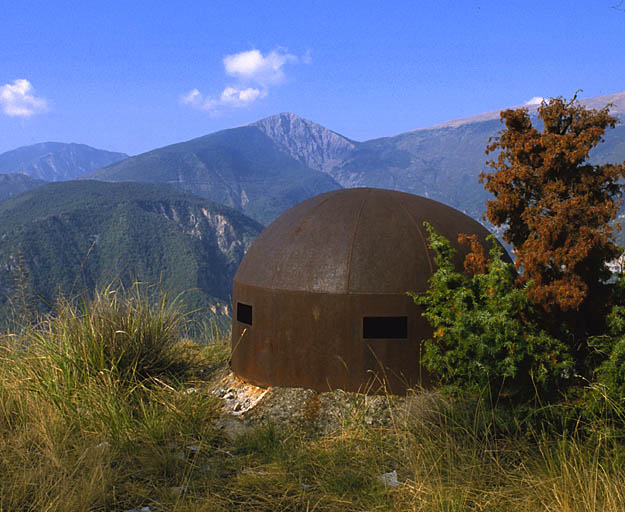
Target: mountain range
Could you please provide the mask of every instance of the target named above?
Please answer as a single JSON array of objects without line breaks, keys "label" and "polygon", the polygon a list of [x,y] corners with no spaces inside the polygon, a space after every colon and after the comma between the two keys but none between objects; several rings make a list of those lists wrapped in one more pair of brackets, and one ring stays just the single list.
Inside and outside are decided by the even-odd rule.
[{"label": "mountain range", "polygon": [[[311,196],[341,187],[374,187],[401,190],[436,199],[481,220],[488,194],[478,180],[479,173],[488,170],[484,151],[489,139],[502,130],[498,110],[396,135],[362,142],[352,140],[313,122],[291,113],[278,114],[244,126],[220,131],[130,157],[121,153],[112,153],[77,144],[44,143],[17,149],[0,155],[0,172],[18,172],[49,181],[74,178],[84,178],[115,182],[126,181],[163,183],[239,210],[265,225],[291,206]],[[619,124],[615,129],[606,131],[605,142],[592,151],[591,160],[596,163],[625,161],[625,125]],[[582,104],[592,108],[601,108],[610,102],[612,114],[625,120],[625,92],[581,100]],[[0,199],[16,192],[7,192],[9,180],[0,183]],[[530,113],[536,115],[537,105],[528,105]]]},{"label": "mountain range", "polygon": [[[343,187],[371,187],[395,189],[429,197],[450,205],[480,220],[485,209],[485,202],[490,197],[478,180],[479,172],[487,171],[485,149],[489,139],[503,129],[499,119],[500,110],[403,133],[395,136],[356,142],[287,112],[251,124],[260,128],[284,151],[294,158],[314,169],[328,173]],[[591,160],[596,163],[620,162],[625,160],[625,126],[619,123],[616,128],[606,132],[605,141],[591,153]],[[583,100],[579,103],[598,110],[611,103],[611,113],[621,120],[625,120],[625,92]],[[538,105],[528,105],[528,110],[535,120]]]},{"label": "mountain range", "polygon": [[[265,225],[286,209],[307,197],[339,187],[370,187],[394,189],[425,196],[445,203],[481,220],[488,194],[478,180],[479,173],[488,170],[484,151],[489,139],[502,129],[498,112],[491,112],[397,135],[361,142],[352,140],[315,123],[291,113],[278,114],[244,126],[222,131],[132,157],[88,174],[89,178],[110,181],[131,181],[164,182],[239,209]],[[592,160],[598,163],[625,161],[625,125],[606,132],[605,141],[591,153]],[[625,119],[625,92],[585,100],[581,103],[596,109],[612,102],[612,113]],[[536,115],[537,105],[528,106],[532,115]]]},{"label": "mountain range", "polygon": [[[39,312],[49,309],[59,293],[73,296],[110,283],[130,284],[137,279],[155,284],[172,294],[192,290],[184,294],[185,306],[222,318],[228,312],[232,277],[247,248],[264,226],[288,208],[309,197],[342,187],[371,187],[395,189],[429,197],[452,206],[480,220],[489,197],[478,180],[478,173],[487,170],[484,150],[489,139],[502,129],[497,111],[360,143],[291,113],[278,114],[244,126],[221,131],[133,156],[99,150],[78,144],[44,143],[0,154],[0,204],[0,321],[26,297]],[[606,132],[604,143],[593,150],[591,160],[597,163],[625,161],[625,125]],[[625,121],[625,92],[581,102],[595,109],[612,102],[612,112]],[[529,106],[530,114],[536,116],[536,106]],[[63,182],[46,184],[43,180]]]}]

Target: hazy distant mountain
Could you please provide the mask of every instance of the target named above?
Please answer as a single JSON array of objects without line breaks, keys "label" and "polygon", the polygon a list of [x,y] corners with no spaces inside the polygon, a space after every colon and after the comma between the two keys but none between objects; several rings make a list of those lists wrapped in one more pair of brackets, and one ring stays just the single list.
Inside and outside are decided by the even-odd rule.
[{"label": "hazy distant mountain", "polygon": [[188,141],[168,146],[132,157],[89,174],[89,178],[107,181],[130,181],[166,183],[238,209],[266,225],[285,210],[303,200],[323,192],[341,188],[328,174],[312,169],[289,155],[258,127],[250,125],[218,132]]},{"label": "hazy distant mountain", "polygon": [[448,204],[475,217],[481,216],[488,195],[478,181],[478,173],[485,169],[484,149],[489,138],[496,133],[500,126],[497,120],[466,124],[455,128],[446,128],[408,132],[394,137],[372,140],[359,144],[356,150],[342,163],[329,172],[342,185],[351,187],[364,186],[400,190],[431,198]]},{"label": "hazy distant mountain", "polygon": [[45,181],[30,177],[24,174],[16,173],[9,174],[0,174],[0,202],[10,197],[21,194],[23,192],[33,189],[46,183]]},{"label": "hazy distant mountain", "polygon": [[0,203],[0,317],[10,309],[10,301],[21,301],[19,286],[25,287],[34,307],[41,311],[52,305],[59,292],[70,296],[93,290],[95,286],[121,282],[128,286],[138,280],[159,285],[172,296],[190,290],[183,297],[188,308],[225,313],[224,309],[230,302],[232,277],[250,243],[262,229],[261,225],[237,211],[164,185],[132,183],[117,184],[83,180],[48,184]]},{"label": "hazy distant mountain", "polygon": [[124,159],[129,156],[125,154],[107,151],[93,148],[84,144],[48,142],[22,147],[0,154],[0,173],[20,173],[46,181],[61,181],[74,179],[94,170]]},{"label": "hazy distant mountain", "polygon": [[[449,122],[429,128],[416,130],[391,137],[362,143],[354,154],[331,173],[343,185],[348,179],[353,186],[375,186],[392,188],[427,196],[455,207],[479,219],[485,210],[485,202],[490,197],[478,181],[479,172],[490,170],[485,163],[488,158],[484,151],[490,137],[495,136],[503,128],[497,112]],[[598,163],[625,161],[625,128],[622,124],[606,132],[605,143],[599,145],[591,154],[592,160]],[[625,92],[613,95],[588,99],[581,102],[592,108],[600,108],[609,103],[614,103],[612,113],[622,117],[625,113]],[[536,105],[529,109],[536,112]]]}]

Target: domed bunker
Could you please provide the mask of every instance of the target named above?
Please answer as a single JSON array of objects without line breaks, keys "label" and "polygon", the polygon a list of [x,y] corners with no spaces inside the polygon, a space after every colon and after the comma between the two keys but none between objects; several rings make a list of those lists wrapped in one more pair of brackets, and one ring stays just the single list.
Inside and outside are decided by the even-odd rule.
[{"label": "domed bunker", "polygon": [[420,364],[422,341],[431,336],[431,329],[406,291],[423,293],[429,288],[428,280],[435,269],[423,222],[427,221],[441,234],[449,239],[456,252],[456,267],[461,270],[468,248],[457,243],[458,233],[476,234],[484,244],[488,231],[473,219],[452,208],[432,200],[398,191],[360,188],[328,192],[304,201],[285,212],[262,232],[244,257],[234,278],[233,289],[232,366],[234,373],[251,383],[262,386],[303,387],[323,391],[339,388],[347,391],[404,393],[408,387],[429,385],[429,377]]}]

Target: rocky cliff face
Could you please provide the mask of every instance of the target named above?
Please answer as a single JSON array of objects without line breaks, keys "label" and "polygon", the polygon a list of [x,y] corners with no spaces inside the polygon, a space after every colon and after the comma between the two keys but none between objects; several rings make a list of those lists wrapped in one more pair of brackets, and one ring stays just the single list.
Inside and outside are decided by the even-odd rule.
[{"label": "rocky cliff face", "polygon": [[127,158],[127,154],[111,152],[93,148],[83,144],[47,142],[19,148],[0,154],[0,173],[20,173],[46,181],[61,181],[74,179],[94,170]]},{"label": "rocky cliff face", "polygon": [[297,160],[311,168],[331,174],[332,169],[341,163],[356,147],[356,143],[320,125],[291,113],[281,113],[261,120],[251,124],[259,129],[269,137],[284,151]]},{"label": "rocky cliff face", "polygon": [[197,204],[174,204],[164,201],[159,201],[151,204],[145,204],[146,208],[162,216],[166,219],[176,224],[183,233],[196,239],[216,253],[227,271],[227,275],[231,279],[245,253],[259,231],[248,231],[241,226],[239,222],[234,221],[226,211],[221,211]]}]

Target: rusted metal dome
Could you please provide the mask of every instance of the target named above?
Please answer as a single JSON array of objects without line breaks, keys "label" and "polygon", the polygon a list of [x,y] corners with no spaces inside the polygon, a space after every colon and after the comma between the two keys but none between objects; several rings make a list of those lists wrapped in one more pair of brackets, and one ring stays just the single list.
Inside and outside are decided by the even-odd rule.
[{"label": "rusted metal dome", "polygon": [[232,369],[237,375],[256,385],[302,387],[324,391],[337,388],[349,391],[404,393],[408,387],[429,385],[429,377],[420,364],[422,341],[432,332],[406,291],[424,293],[435,267],[423,224],[426,220],[441,234],[449,239],[456,251],[456,265],[460,270],[468,248],[457,243],[457,233],[477,234],[483,243],[489,232],[473,219],[450,207],[426,198],[391,190],[357,188],[328,192],[302,202],[285,212],[261,233],[243,259],[234,278],[233,292]]}]

